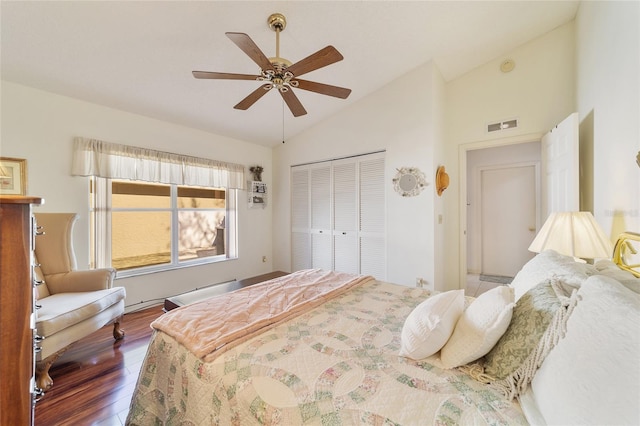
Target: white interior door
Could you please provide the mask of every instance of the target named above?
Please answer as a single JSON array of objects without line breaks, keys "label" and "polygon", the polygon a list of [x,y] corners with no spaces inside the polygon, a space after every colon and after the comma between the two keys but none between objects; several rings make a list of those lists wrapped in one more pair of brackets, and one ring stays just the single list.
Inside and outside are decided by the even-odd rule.
[{"label": "white interior door", "polygon": [[580,211],[579,188],[579,113],[573,113],[564,120],[542,138],[541,145],[543,164],[543,223],[551,212],[574,211]]},{"label": "white interior door", "polygon": [[535,236],[536,226],[537,206],[536,165],[531,164],[519,166],[511,166],[496,168],[488,168],[480,170],[481,218],[481,232],[482,274],[514,277],[517,272],[534,254],[526,250]]}]

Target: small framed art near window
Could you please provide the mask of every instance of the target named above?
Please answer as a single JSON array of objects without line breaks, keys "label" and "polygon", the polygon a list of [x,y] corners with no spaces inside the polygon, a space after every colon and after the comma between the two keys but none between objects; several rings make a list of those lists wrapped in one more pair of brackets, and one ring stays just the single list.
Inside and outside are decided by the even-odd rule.
[{"label": "small framed art near window", "polygon": [[0,194],[7,195],[26,195],[27,189],[27,184],[26,159],[4,157],[0,157]]}]

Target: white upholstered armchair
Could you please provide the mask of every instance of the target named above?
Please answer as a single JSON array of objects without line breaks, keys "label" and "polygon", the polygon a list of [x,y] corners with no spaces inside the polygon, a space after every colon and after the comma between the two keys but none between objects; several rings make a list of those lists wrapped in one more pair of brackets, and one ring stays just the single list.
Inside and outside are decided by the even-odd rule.
[{"label": "white upholstered armchair", "polygon": [[43,282],[36,287],[36,321],[37,335],[45,338],[39,344],[41,349],[36,356],[36,378],[37,386],[45,390],[52,386],[53,381],[49,375],[49,368],[56,360],[71,344],[110,323],[114,324],[113,335],[117,341],[125,336],[120,324],[124,311],[125,288],[112,286],[116,271],[111,268],[88,270],[77,270],[76,260],[73,248],[72,237],[73,227],[79,215],[73,213],[35,213],[37,225],[42,227],[44,234],[37,238],[35,246],[35,264],[41,266],[35,268],[35,279]]}]

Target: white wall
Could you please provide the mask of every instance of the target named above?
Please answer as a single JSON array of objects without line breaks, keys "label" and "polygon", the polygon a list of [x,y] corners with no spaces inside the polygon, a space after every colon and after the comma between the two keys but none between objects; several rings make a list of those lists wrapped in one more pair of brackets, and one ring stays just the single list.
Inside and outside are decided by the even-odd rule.
[{"label": "white wall", "polygon": [[[77,135],[106,141],[249,165],[260,164],[264,166],[263,181],[271,183],[271,149],[164,122],[3,81],[2,86],[2,120],[0,155],[27,159],[28,179],[28,195],[44,197],[46,204],[37,208],[36,212],[76,212],[81,215],[75,229],[74,240],[79,269],[87,269],[89,260],[88,195],[88,178],[71,177],[72,140]],[[235,278],[243,278],[271,271],[272,203],[265,209],[247,209],[246,191],[239,191],[239,259],[118,280],[116,284],[127,289],[127,305],[172,295],[205,285]],[[262,255],[267,256],[267,263],[262,262]]]},{"label": "white wall", "polygon": [[[288,141],[274,150],[274,202],[278,207],[274,220],[274,268],[285,270],[290,270],[290,167],[297,164],[377,151],[386,149],[386,159],[387,275],[386,279],[401,284],[414,286],[417,277],[423,277],[433,284],[435,273],[434,186],[433,182],[436,168],[442,159],[435,157],[443,150],[434,148],[442,144],[442,124],[433,121],[439,119],[442,108],[443,79],[435,66],[430,62],[412,71],[321,124]],[[394,192],[391,180],[396,172],[396,168],[415,166],[425,173],[429,185],[418,197],[403,198]]]},{"label": "white wall", "polygon": [[[461,221],[465,223],[465,215],[460,206],[466,204],[466,200],[460,200],[460,182],[466,171],[460,169],[461,146],[472,146],[489,142],[501,143],[495,134],[486,132],[486,124],[512,118],[519,118],[519,127],[506,133],[502,138],[524,141],[527,135],[545,133],[574,110],[574,54],[575,50],[573,21],[560,27],[446,84],[446,145],[445,158],[452,177],[452,183],[445,197],[445,208],[446,212],[444,250],[447,261],[445,265],[445,281],[447,289],[464,288],[466,279],[466,254],[461,243]],[[508,74],[500,71],[500,63],[507,58],[514,59],[516,67]]]},{"label": "white wall", "polygon": [[436,68],[432,74],[431,111],[432,118],[431,123],[432,138],[434,142],[433,151],[434,166],[432,176],[434,176],[431,189],[434,200],[434,246],[433,250],[434,260],[433,259],[435,289],[441,290],[446,287],[445,280],[445,273],[446,255],[443,249],[445,241],[447,237],[444,224],[445,216],[445,200],[449,195],[448,188],[438,197],[435,186],[435,172],[440,165],[445,166],[446,173],[450,174],[449,166],[445,161],[445,104],[446,100],[445,95],[445,83],[440,73]]},{"label": "white wall", "polygon": [[585,146],[587,166],[586,171],[592,173],[580,182],[591,187],[587,193],[595,217],[613,241],[622,231],[640,232],[640,169],[634,161],[640,147],[640,2],[600,1],[581,3],[576,19],[577,69],[576,79],[577,91],[577,107],[581,120],[581,149]]}]

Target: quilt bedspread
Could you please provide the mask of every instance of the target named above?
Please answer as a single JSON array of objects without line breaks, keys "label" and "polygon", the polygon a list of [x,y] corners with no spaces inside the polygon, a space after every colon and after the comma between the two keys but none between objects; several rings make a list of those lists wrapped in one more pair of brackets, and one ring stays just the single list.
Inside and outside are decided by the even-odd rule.
[{"label": "quilt bedspread", "polygon": [[159,331],[154,332],[138,381],[127,420],[132,425],[169,424],[194,425],[425,425],[475,424],[502,425],[527,424],[518,403],[505,400],[499,393],[458,371],[442,369],[437,355],[418,362],[398,356],[401,331],[405,318],[429,293],[425,290],[371,280],[311,310],[261,333],[207,362],[196,356],[171,337]]}]

